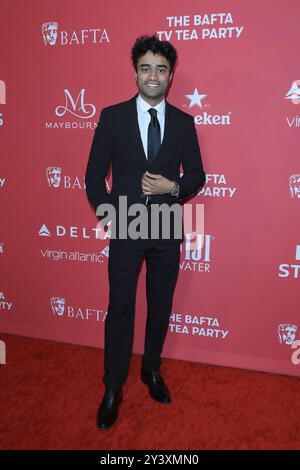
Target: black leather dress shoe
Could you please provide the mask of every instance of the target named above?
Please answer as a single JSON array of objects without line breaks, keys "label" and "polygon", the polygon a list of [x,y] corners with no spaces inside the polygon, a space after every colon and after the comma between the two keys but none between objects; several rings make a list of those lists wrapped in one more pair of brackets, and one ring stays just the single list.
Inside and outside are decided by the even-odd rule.
[{"label": "black leather dress shoe", "polygon": [[98,410],[97,417],[97,428],[104,430],[110,428],[116,421],[118,417],[118,413],[119,405],[122,400],[122,387],[116,391],[106,389],[104,396]]},{"label": "black leather dress shoe", "polygon": [[147,371],[143,369],[141,371],[141,378],[142,382],[148,386],[150,396],[155,400],[161,403],[171,403],[171,398],[170,393],[167,386],[163,380],[160,374],[160,370],[151,370]]}]

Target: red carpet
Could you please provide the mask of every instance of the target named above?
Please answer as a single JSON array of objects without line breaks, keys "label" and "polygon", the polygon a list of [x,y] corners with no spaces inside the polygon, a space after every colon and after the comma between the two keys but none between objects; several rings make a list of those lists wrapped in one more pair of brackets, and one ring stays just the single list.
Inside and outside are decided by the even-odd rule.
[{"label": "red carpet", "polygon": [[1,335],[7,346],[7,365],[0,365],[0,416],[0,449],[146,449],[175,450],[192,449],[300,449],[300,382],[297,378],[250,371],[203,365],[163,359],[162,372],[171,392],[173,400],[172,405],[161,405],[150,398],[146,388],[139,378],[141,356],[133,355],[129,377],[124,387],[124,400],[120,407],[119,421],[108,431],[99,431],[95,425],[96,412],[104,390],[102,380],[103,351],[99,349],[70,345],[8,335]]}]

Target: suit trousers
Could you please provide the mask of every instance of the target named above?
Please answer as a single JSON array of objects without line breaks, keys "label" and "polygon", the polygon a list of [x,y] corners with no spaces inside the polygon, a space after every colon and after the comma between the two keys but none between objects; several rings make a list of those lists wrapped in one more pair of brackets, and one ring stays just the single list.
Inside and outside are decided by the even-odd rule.
[{"label": "suit trousers", "polygon": [[160,358],[168,328],[172,307],[173,296],[179,270],[180,252],[180,240],[174,240],[149,239],[110,239],[108,268],[109,280],[109,304],[105,324],[104,372],[103,379],[104,385],[111,390],[117,390],[127,379],[132,351],[134,333],[135,311],[135,301],[138,276],[143,260],[146,259],[146,282],[147,316],[144,344],[144,354],[142,358],[142,367],[146,369],[159,369],[161,362]]}]

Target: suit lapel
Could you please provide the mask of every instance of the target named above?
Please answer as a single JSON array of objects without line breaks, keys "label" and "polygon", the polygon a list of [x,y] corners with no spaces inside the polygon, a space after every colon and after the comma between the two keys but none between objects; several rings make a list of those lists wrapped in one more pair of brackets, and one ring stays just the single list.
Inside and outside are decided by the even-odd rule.
[{"label": "suit lapel", "polygon": [[[136,100],[138,93],[128,101],[129,107],[129,117],[125,124],[126,124],[127,134],[132,140],[136,147],[137,151],[135,155],[133,155],[138,166],[143,169],[148,165],[148,161],[145,154],[138,123],[138,116],[137,111]],[[167,147],[170,140],[170,130],[172,122],[172,112],[171,107],[166,100],[164,134],[162,143],[158,152],[155,159],[154,163],[163,158],[164,152]]]}]

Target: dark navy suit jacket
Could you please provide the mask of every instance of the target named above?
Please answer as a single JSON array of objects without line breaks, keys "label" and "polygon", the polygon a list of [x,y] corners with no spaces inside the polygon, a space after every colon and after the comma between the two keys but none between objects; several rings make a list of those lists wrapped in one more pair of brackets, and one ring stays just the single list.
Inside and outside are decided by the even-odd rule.
[{"label": "dark navy suit jacket", "polygon": [[[98,125],[95,131],[85,175],[86,191],[89,200],[95,209],[102,203],[109,203],[116,205],[119,196],[126,195],[128,204],[139,203],[145,204],[146,198],[142,196],[141,178],[145,171],[162,175],[172,181],[178,181],[180,189],[179,199],[169,194],[152,195],[151,202],[172,204],[183,201],[188,197],[196,194],[206,181],[198,140],[193,117],[172,105],[166,99],[164,137],[158,153],[153,163],[148,161],[145,154],[139,129],[136,102],[137,94],[129,100],[102,109]],[[112,176],[113,184],[111,193],[107,193],[105,180],[111,164],[112,168]],[[184,173],[180,178],[180,164]]]}]

